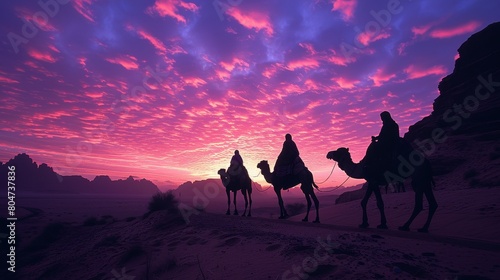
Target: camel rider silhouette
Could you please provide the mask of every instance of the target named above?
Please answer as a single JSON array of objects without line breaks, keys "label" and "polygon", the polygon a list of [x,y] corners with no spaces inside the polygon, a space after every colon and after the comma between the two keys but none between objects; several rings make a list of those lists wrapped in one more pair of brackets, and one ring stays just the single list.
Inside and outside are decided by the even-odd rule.
[{"label": "camel rider silhouette", "polygon": [[233,174],[238,172],[239,168],[243,166],[243,160],[238,150],[235,150],[230,162],[230,166],[228,169],[228,174],[229,172],[232,176]]},{"label": "camel rider silhouette", "polygon": [[286,134],[281,153],[279,155],[275,165],[274,170],[280,176],[284,176],[289,175],[296,172],[293,171],[300,171],[300,169],[304,167],[304,163],[302,161],[299,156],[299,151],[297,147],[290,134]]},{"label": "camel rider silhouette", "polygon": [[243,160],[238,150],[235,150],[234,153],[234,155],[232,156],[230,164],[233,165],[231,164],[243,165]]},{"label": "camel rider silhouette", "polygon": [[390,161],[393,159],[395,150],[398,146],[400,137],[399,134],[399,127],[397,123],[393,120],[389,112],[385,111],[380,114],[381,119],[383,123],[382,127],[378,136],[372,136],[372,145],[370,145],[369,149],[374,149],[375,151],[373,155],[382,160],[384,164],[390,164]]}]

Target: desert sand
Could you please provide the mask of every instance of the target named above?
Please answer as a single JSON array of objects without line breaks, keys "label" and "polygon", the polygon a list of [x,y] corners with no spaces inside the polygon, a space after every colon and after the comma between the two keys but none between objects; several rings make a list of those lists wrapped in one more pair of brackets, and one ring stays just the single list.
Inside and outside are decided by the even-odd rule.
[{"label": "desert sand", "polygon": [[[359,200],[336,205],[326,192],[320,195],[321,225],[301,221],[303,213],[285,220],[276,219],[278,207],[273,193],[254,201],[254,217],[225,216],[226,203],[218,201],[205,211],[189,216],[189,223],[180,215],[159,211],[144,215],[149,197],[137,198],[125,197],[110,199],[91,197],[53,200],[45,207],[40,198],[19,199],[20,212],[25,218],[19,222],[20,247],[17,257],[18,279],[498,279],[500,275],[500,248],[498,220],[499,216],[498,203],[500,195],[496,189],[470,189],[472,190],[436,191],[439,207],[428,234],[419,233],[414,230],[421,226],[427,213],[423,211],[413,224],[411,232],[401,232],[396,229],[410,215],[413,204],[413,191],[383,195],[389,226],[388,230],[375,229],[379,218],[373,197],[369,205],[370,229],[361,229],[357,227],[361,219]],[[285,204],[301,201],[300,197],[285,194]],[[89,222],[89,217],[97,217],[98,222]],[[238,208],[242,212],[242,204],[239,197]],[[269,216],[274,211],[276,217]]]}]

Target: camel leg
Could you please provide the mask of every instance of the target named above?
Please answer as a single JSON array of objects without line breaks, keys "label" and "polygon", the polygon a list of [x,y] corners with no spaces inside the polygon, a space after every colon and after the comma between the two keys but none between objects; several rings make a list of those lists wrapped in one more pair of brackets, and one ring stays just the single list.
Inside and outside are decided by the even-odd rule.
[{"label": "camel leg", "polygon": [[424,193],[428,202],[429,206],[429,211],[427,220],[423,227],[417,230],[420,232],[428,232],[428,229],[430,225],[432,218],[435,213],[438,206],[437,202],[434,196],[431,185]]},{"label": "camel leg", "polygon": [[365,195],[362,200],[361,203],[363,214],[363,220],[361,225],[358,226],[361,228],[366,228],[369,226],[368,221],[367,210],[366,208],[368,200],[370,197],[373,191],[373,190],[369,183]]},{"label": "camel leg", "polygon": [[284,206],[284,204],[281,193],[281,190],[275,190],[276,194],[277,194],[280,210],[280,214],[279,219],[284,219],[288,217],[288,215]]},{"label": "camel leg", "polygon": [[235,209],[233,214],[235,215],[239,215],[238,214],[236,202],[236,197],[237,191],[235,191],[234,194],[233,200]]},{"label": "camel leg", "polygon": [[415,187],[415,202],[413,211],[409,219],[403,226],[399,227],[399,230],[404,231],[409,231],[409,228],[411,224],[418,214],[422,211],[423,207],[423,192]]},{"label": "camel leg", "polygon": [[377,208],[379,209],[381,217],[381,224],[377,226],[377,228],[382,229],[386,229],[388,228],[386,224],[387,223],[385,214],[384,205],[384,204],[379,187],[377,185],[373,185],[373,191],[375,195],[377,203]]},{"label": "camel leg", "polygon": [[316,219],[312,222],[315,223],[320,223],[319,214],[319,201],[317,197],[314,192],[314,190],[311,195],[312,198],[314,202],[315,206],[316,214]]},{"label": "camel leg", "polygon": [[307,222],[308,220],[308,218],[310,210],[312,204],[311,201],[310,196],[309,194],[305,194],[306,199],[307,203],[307,210],[306,215],[302,221]]},{"label": "camel leg", "polygon": [[252,200],[252,195],[250,190],[248,193],[249,201],[249,208],[247,217],[251,217]]},{"label": "camel leg", "polygon": [[241,189],[243,190],[241,191],[243,195],[245,203],[245,208],[243,213],[242,216],[246,216],[246,213],[248,205],[247,193],[245,189]]},{"label": "camel leg", "polygon": [[227,198],[228,200],[228,204],[227,202],[228,208],[226,214],[226,215],[230,215],[230,190],[228,189],[226,189]]}]

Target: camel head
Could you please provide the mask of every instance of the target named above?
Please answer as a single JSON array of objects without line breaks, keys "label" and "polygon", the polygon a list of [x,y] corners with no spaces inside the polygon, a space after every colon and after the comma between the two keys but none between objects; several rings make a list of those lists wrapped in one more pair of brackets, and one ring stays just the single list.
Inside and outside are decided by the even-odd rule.
[{"label": "camel head", "polygon": [[261,169],[262,170],[270,170],[269,164],[267,160],[263,160],[257,164],[257,168]]},{"label": "camel head", "polygon": [[338,162],[343,160],[351,158],[351,156],[348,148],[340,147],[342,148],[336,149],[338,150],[328,152],[327,156],[326,157],[327,159],[331,159]]},{"label": "camel head", "polygon": [[219,169],[218,173],[217,171],[218,175],[219,175],[223,177],[226,177],[227,176],[226,169],[222,168],[223,169]]}]

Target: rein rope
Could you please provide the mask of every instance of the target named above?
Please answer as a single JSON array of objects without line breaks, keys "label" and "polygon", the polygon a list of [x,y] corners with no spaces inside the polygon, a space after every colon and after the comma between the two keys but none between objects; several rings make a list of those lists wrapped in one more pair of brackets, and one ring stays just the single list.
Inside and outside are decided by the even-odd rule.
[{"label": "rein rope", "polygon": [[260,172],[256,175],[251,177],[254,178],[258,177],[261,173],[261,171],[258,171]]},{"label": "rein rope", "polygon": [[327,178],[323,181],[319,183],[314,182],[317,184],[317,185],[325,183],[331,176],[336,166],[337,162],[335,162],[333,167],[330,173]]},{"label": "rein rope", "polygon": [[[269,186],[265,189],[264,190],[260,190],[257,188],[255,188],[256,190],[260,192],[264,192],[268,190],[273,186],[271,185]],[[252,186],[255,187],[255,182],[252,181]]]},{"label": "rein rope", "polygon": [[323,191],[319,189],[316,189],[320,192],[331,192],[336,190],[343,186],[347,181],[349,179],[350,179],[349,175],[344,182],[343,182],[338,186],[332,189],[327,191]]}]

